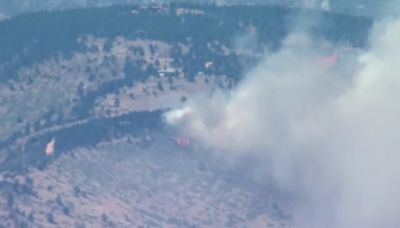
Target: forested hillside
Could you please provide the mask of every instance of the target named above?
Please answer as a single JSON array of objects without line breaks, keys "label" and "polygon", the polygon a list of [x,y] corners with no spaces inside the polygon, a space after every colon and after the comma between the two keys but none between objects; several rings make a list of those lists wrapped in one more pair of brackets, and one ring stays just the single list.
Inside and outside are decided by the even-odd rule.
[{"label": "forested hillside", "polygon": [[[281,39],[286,35],[295,11],[277,6],[231,6],[218,9],[214,6],[195,6],[195,9],[207,14],[203,15],[194,13],[180,14],[177,10],[182,6],[176,5],[153,8],[127,7],[119,6],[97,9],[82,9],[62,12],[34,13],[23,15],[0,23],[0,46],[1,50],[0,57],[0,74],[2,81],[16,76],[16,72],[19,67],[26,66],[58,55],[67,56],[77,51],[86,51],[84,46],[78,42],[78,38],[85,35],[90,35],[110,39],[120,36],[130,39],[139,39],[162,40],[174,45],[179,43],[192,45],[192,56],[201,56],[208,43],[213,41],[218,42],[222,45],[231,46],[235,35],[239,35],[246,32],[250,27],[254,27],[260,42],[268,45],[272,48],[277,48]],[[347,16],[338,14],[323,14],[321,20],[324,24],[312,31],[329,41],[338,42],[347,42],[353,46],[360,47],[365,45],[366,37],[371,21],[365,18]]]},{"label": "forested hillside", "polygon": [[[296,16],[303,12],[277,6],[232,6],[224,7],[176,4],[172,5],[142,6],[115,6],[106,8],[80,9],[65,11],[32,13],[15,17],[0,23],[0,76],[2,96],[0,100],[2,105],[3,127],[0,131],[1,139],[6,142],[24,135],[68,121],[78,121],[96,116],[105,116],[116,115],[123,109],[129,112],[128,102],[135,102],[136,96],[153,95],[175,92],[188,81],[194,83],[201,78],[205,83],[223,87],[234,85],[248,68],[262,57],[265,50],[273,51],[278,49],[281,41],[293,26]],[[310,31],[317,39],[354,48],[366,45],[366,35],[372,23],[371,19],[335,14],[322,13],[315,11],[306,12],[321,17],[321,25],[313,27]],[[143,86],[143,92],[133,92]]]},{"label": "forested hillside", "polygon": [[[274,198],[257,185],[250,186],[216,161],[208,160],[203,154],[196,154],[196,144],[182,145],[179,133],[164,125],[161,114],[170,108],[179,107],[194,98],[199,91],[211,94],[217,90],[228,90],[236,85],[250,69],[266,56],[266,52],[273,52],[279,49],[282,41],[295,26],[298,16],[306,14],[321,20],[309,29],[316,43],[328,44],[321,56],[329,56],[333,53],[343,56],[367,45],[367,35],[372,23],[372,19],[324,12],[263,5],[225,6],[182,4],[117,6],[22,14],[0,22],[0,187],[1,191],[0,220],[6,227],[58,227],[62,224],[71,227],[143,227],[232,227],[236,226],[259,227],[289,227],[291,217]],[[335,50],[336,45],[344,50]]]},{"label": "forested hillside", "polygon": [[343,13],[351,15],[376,16],[382,14],[384,9],[390,9],[392,3],[396,1],[390,0],[311,0],[307,1],[295,0],[21,0],[17,1],[13,0],[2,0],[0,3],[0,15],[3,14],[6,16],[14,16],[18,14],[37,11],[56,10],[62,10],[74,8],[95,7],[102,7],[114,5],[143,4],[152,4],[182,2],[200,4],[234,5],[248,5],[250,4],[263,5],[267,4],[272,5],[279,5],[287,7],[300,8],[309,8],[327,10],[336,13]]}]

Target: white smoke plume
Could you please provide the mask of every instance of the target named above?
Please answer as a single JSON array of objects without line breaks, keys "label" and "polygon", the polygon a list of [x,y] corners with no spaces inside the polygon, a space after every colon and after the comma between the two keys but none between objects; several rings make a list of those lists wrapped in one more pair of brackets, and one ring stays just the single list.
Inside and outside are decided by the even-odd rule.
[{"label": "white smoke plume", "polygon": [[[230,159],[252,154],[265,160],[265,174],[273,177],[274,182],[281,191],[289,192],[296,200],[293,213],[298,227],[307,228],[400,228],[400,70],[400,20],[387,20],[376,24],[371,33],[369,41],[369,48],[357,56],[354,62],[345,62],[333,67],[328,66],[319,60],[323,57],[319,48],[309,36],[299,33],[293,34],[287,37],[280,51],[270,54],[233,90],[194,100],[185,108],[171,111],[165,114],[167,121],[197,140],[220,151],[221,155]],[[351,70],[340,66],[352,66]]]}]

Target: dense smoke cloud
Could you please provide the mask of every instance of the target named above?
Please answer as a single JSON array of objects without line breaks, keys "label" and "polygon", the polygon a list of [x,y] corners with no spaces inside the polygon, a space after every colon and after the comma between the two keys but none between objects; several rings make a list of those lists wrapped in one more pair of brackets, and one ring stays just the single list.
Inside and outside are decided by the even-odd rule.
[{"label": "dense smoke cloud", "polygon": [[230,160],[250,154],[262,158],[265,167],[263,175],[272,176],[277,188],[294,196],[293,212],[298,227],[307,228],[381,228],[400,228],[400,198],[398,194],[400,187],[400,142],[399,138],[400,120],[400,80],[398,68],[400,57],[400,20],[387,20],[376,24],[370,36],[369,48],[354,58],[345,58],[335,66],[327,65],[323,60],[322,48],[311,38],[304,34],[297,32],[287,37],[280,51],[268,55],[234,90],[215,94],[211,97],[203,96],[190,102],[187,107],[165,113],[168,122],[204,144],[213,147],[224,157]]}]

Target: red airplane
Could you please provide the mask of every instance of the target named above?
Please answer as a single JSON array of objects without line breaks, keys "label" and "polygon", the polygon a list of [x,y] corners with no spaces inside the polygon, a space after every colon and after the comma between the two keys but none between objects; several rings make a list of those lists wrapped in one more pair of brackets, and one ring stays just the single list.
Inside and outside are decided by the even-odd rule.
[{"label": "red airplane", "polygon": [[182,147],[187,147],[191,145],[191,143],[189,139],[184,137],[173,137],[174,140],[176,144]]}]

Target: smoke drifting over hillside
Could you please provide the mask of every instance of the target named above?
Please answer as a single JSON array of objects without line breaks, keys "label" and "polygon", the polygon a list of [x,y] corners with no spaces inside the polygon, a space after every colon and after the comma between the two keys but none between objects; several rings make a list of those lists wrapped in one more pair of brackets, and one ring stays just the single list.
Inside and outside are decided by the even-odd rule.
[{"label": "smoke drifting over hillside", "polygon": [[321,62],[323,56],[318,45],[309,36],[297,32],[287,37],[280,51],[268,55],[233,91],[216,94],[211,97],[205,97],[192,101],[186,108],[171,111],[165,114],[168,122],[206,145],[216,148],[226,159],[239,158],[250,154],[265,160],[263,176],[272,176],[277,188],[294,196],[294,214],[297,225],[303,228],[352,228],[356,227],[371,228],[385,227],[390,228],[400,227],[400,198],[398,194],[400,187],[400,142],[399,138],[400,120],[400,80],[398,66],[400,55],[400,20],[386,20],[376,24],[370,35],[369,48],[357,56],[354,62],[345,58],[337,65],[332,67]]}]

